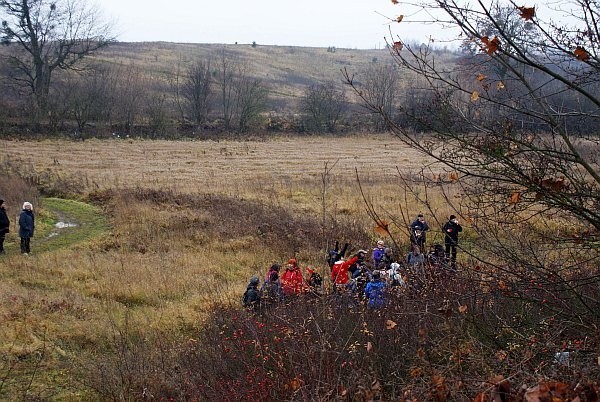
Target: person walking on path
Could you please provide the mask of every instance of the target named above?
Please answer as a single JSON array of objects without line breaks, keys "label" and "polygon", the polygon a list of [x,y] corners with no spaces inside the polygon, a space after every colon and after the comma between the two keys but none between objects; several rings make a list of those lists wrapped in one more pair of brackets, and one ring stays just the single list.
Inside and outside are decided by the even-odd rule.
[{"label": "person walking on path", "polygon": [[456,263],[457,249],[458,239],[459,233],[463,230],[457,219],[455,215],[450,215],[449,219],[450,220],[443,225],[442,230],[445,234],[445,253],[446,259],[450,261],[450,265],[452,270],[456,270]]},{"label": "person walking on path", "polygon": [[33,205],[29,202],[24,202],[22,210],[19,217],[19,236],[21,239],[21,254],[28,255],[30,252],[30,241],[34,234],[35,224],[35,219],[33,211]]},{"label": "person walking on path", "polygon": [[10,221],[7,213],[5,208],[5,204],[4,200],[0,199],[0,255],[5,253],[4,248],[5,234],[9,233]]}]

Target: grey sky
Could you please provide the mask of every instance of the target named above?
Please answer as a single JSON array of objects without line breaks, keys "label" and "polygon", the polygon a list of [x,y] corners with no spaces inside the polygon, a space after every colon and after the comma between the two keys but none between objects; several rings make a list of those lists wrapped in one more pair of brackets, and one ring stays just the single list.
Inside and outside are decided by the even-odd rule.
[{"label": "grey sky", "polygon": [[[105,14],[116,22],[116,29],[119,41],[156,41],[210,43],[250,43],[256,40],[257,44],[357,48],[372,48],[385,46],[384,37],[390,38],[389,23],[383,15],[394,18],[403,12],[401,7],[392,5],[391,0],[231,0],[172,0],[168,1],[148,0],[96,0]],[[403,36],[423,41],[431,31],[431,27],[403,27],[393,22],[392,27],[394,34],[399,33]]]}]

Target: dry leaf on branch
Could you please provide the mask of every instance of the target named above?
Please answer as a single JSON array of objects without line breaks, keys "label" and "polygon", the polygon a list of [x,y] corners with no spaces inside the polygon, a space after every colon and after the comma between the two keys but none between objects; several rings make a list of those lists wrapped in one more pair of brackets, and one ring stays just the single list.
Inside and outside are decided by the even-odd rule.
[{"label": "dry leaf on branch", "polygon": [[477,91],[473,91],[473,92],[470,99],[471,99],[472,102],[476,102],[479,98],[479,92]]},{"label": "dry leaf on branch", "polygon": [[586,62],[589,61],[590,57],[590,55],[583,47],[579,46],[578,45],[574,51],[574,55],[576,58],[578,60]]},{"label": "dry leaf on branch", "polygon": [[397,326],[397,323],[391,320],[387,320],[386,323],[386,329],[389,330],[390,330]]},{"label": "dry leaf on branch", "polygon": [[490,56],[498,50],[500,44],[500,40],[495,36],[491,39],[490,40],[488,36],[483,36],[481,39],[484,45],[484,49]]},{"label": "dry leaf on branch", "polygon": [[401,23],[404,17],[404,15],[400,15],[396,18],[396,22],[400,23],[400,21]]},{"label": "dry leaf on branch", "polygon": [[404,45],[403,44],[401,41],[395,41],[393,44],[393,49],[397,51],[401,51],[402,50]]},{"label": "dry leaf on branch", "polygon": [[378,222],[377,221],[377,225],[374,229],[374,232],[381,236],[385,236],[389,234],[389,224],[386,220],[382,220]]},{"label": "dry leaf on branch", "polygon": [[410,370],[410,376],[414,378],[419,377],[423,374],[422,371],[422,369],[418,367],[412,367]]},{"label": "dry leaf on branch", "polygon": [[520,202],[521,200],[521,194],[519,191],[515,191],[509,196],[508,201],[508,202],[510,205],[514,205]]},{"label": "dry leaf on branch", "polygon": [[520,15],[523,19],[528,20],[532,20],[535,15],[535,7],[527,7],[521,6],[523,7],[518,7],[516,8],[520,11]]}]

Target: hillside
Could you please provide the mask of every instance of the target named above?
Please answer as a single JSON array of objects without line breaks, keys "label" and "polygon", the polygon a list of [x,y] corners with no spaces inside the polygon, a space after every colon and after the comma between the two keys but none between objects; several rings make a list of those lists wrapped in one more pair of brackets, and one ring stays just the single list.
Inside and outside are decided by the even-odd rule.
[{"label": "hillside", "polygon": [[[344,82],[343,71],[347,72],[359,84],[371,80],[371,88],[377,88],[376,80],[389,74],[394,76],[394,103],[399,104],[413,98],[408,90],[418,91],[418,81],[400,70],[387,49],[366,50],[283,46],[200,44],[153,42],[149,43],[114,43],[83,60],[86,68],[70,71],[55,70],[52,76],[49,101],[44,112],[35,107],[35,99],[27,88],[13,85],[16,81],[10,78],[17,72],[10,67],[10,63],[0,63],[0,89],[5,95],[0,101],[0,127],[5,134],[14,135],[11,128],[19,127],[43,134],[82,132],[89,135],[104,136],[117,132],[155,137],[181,133],[182,127],[190,133],[199,128],[198,121],[205,122],[202,131],[215,129],[219,132],[233,128],[237,131],[303,131],[298,117],[303,113],[300,101],[311,86],[318,84],[331,84],[336,94],[332,99],[345,99],[344,115],[340,122],[344,127],[343,131],[356,131],[356,127],[366,127],[361,117],[364,110],[355,94]],[[242,129],[222,122],[224,118],[221,74],[225,65],[236,81],[232,87],[237,93],[231,101],[238,108],[231,113],[239,120],[242,113],[239,105],[261,98],[250,123]],[[189,92],[191,68],[206,63],[211,88],[201,120],[196,117]],[[257,83],[261,95],[248,95],[239,83],[242,79]],[[438,63],[449,63],[455,55],[440,51],[437,55]],[[17,51],[17,47],[5,46],[0,51],[4,56]]]},{"label": "hillside", "polygon": [[274,95],[286,99],[294,99],[301,95],[305,87],[315,83],[331,80],[342,83],[341,71],[345,68],[352,73],[361,72],[374,63],[392,64],[392,60],[388,50],[337,49],[285,46],[253,46],[246,44],[233,45],[211,44],[192,44],[153,42],[151,43],[116,43],[97,55],[96,59],[113,64],[134,65],[153,77],[172,78],[176,75],[178,66],[182,69],[196,60],[210,60],[216,63],[221,57],[223,50],[229,56],[249,65],[249,73],[265,81]]}]

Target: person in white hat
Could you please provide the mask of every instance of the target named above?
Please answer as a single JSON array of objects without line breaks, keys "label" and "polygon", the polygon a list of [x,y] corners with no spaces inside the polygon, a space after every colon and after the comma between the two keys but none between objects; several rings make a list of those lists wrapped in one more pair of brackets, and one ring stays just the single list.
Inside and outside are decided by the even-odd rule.
[{"label": "person in white hat", "polygon": [[19,217],[19,236],[21,239],[21,254],[28,255],[30,252],[30,241],[34,234],[35,224],[35,219],[33,211],[33,205],[29,202],[25,202]]}]

